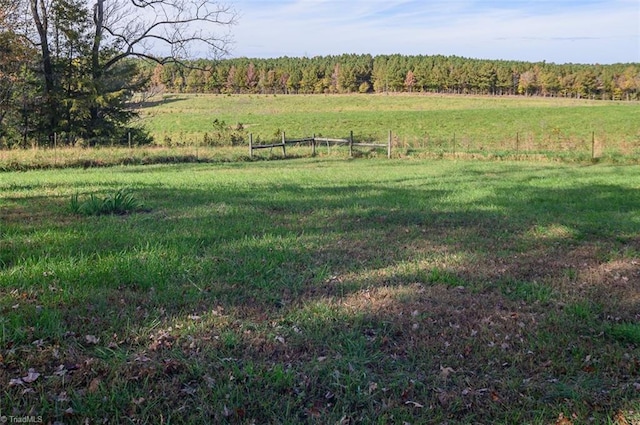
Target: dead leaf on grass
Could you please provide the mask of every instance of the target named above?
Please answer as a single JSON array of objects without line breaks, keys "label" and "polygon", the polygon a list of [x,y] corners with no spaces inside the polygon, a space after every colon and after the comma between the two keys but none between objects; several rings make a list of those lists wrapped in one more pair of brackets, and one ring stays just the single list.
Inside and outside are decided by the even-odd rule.
[{"label": "dead leaf on grass", "polygon": [[453,398],[453,396],[444,391],[443,391],[438,394],[438,400],[441,406],[446,409],[450,404]]},{"label": "dead leaf on grass", "polygon": [[181,393],[189,395],[194,395],[197,391],[197,389],[188,385],[185,385],[180,391]]},{"label": "dead leaf on grass", "polygon": [[93,335],[86,335],[85,337],[85,341],[90,344],[92,344],[94,345],[99,343],[99,338],[98,338]]},{"label": "dead leaf on grass", "polygon": [[560,413],[557,420],[556,419],[555,425],[573,425],[573,422],[567,418],[565,417],[563,413]]},{"label": "dead leaf on grass", "polygon": [[213,388],[214,387],[216,382],[215,379],[208,375],[205,375],[203,378],[209,388]]},{"label": "dead leaf on grass", "polygon": [[157,336],[153,336],[150,338],[154,341],[149,345],[149,350],[156,351],[163,348],[171,348],[176,339],[170,333],[162,331]]},{"label": "dead leaf on grass", "polygon": [[35,381],[39,378],[40,374],[37,372],[32,368],[29,368],[27,376],[21,378],[24,383],[31,383]]},{"label": "dead leaf on grass", "polygon": [[313,418],[318,418],[320,417],[322,413],[321,410],[322,406],[318,406],[315,404],[314,404],[306,410],[308,416],[312,417]]},{"label": "dead leaf on grass", "polygon": [[137,356],[133,359],[137,362],[143,362],[143,363],[151,361],[152,359],[147,356],[143,354],[139,356]]},{"label": "dead leaf on grass", "polygon": [[440,370],[441,368],[440,374],[441,378],[445,380],[449,377],[449,375],[455,372],[455,371],[453,368],[449,367],[442,367],[441,365]]},{"label": "dead leaf on grass", "polygon": [[338,425],[349,425],[351,422],[350,418],[346,417],[348,416],[343,416],[337,424]]},{"label": "dead leaf on grass", "polygon": [[93,393],[97,392],[99,390],[100,382],[101,384],[101,379],[97,378],[94,378],[90,383],[88,387],[88,392],[92,394]]},{"label": "dead leaf on grass", "polygon": [[421,404],[413,401],[407,401],[406,400],[405,405],[410,405],[416,408],[424,408],[424,405]]},{"label": "dead leaf on grass", "polygon": [[141,398],[136,398],[132,399],[132,403],[135,405],[139,405],[146,401],[147,400],[143,397],[139,397]]},{"label": "dead leaf on grass", "polygon": [[618,411],[614,417],[614,422],[617,425],[629,425],[629,421],[627,420],[625,415],[620,411]]},{"label": "dead leaf on grass", "polygon": [[54,375],[58,376],[62,376],[66,375],[67,371],[67,370],[64,365],[60,364],[53,373]]},{"label": "dead leaf on grass", "polygon": [[222,412],[224,417],[228,418],[233,415],[232,410],[231,412],[225,404],[223,407],[223,412]]}]

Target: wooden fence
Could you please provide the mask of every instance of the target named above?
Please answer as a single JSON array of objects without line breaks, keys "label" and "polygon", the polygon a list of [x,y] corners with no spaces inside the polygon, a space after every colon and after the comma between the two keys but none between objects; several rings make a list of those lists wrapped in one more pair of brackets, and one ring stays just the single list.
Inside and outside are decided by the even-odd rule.
[{"label": "wooden fence", "polygon": [[348,145],[350,158],[353,156],[353,147],[387,148],[387,157],[391,158],[392,131],[389,131],[387,143],[363,142],[354,142],[353,137],[353,132],[350,132],[350,136],[346,139],[336,138],[326,138],[313,136],[313,137],[297,139],[286,139],[285,132],[282,133],[282,141],[278,143],[262,144],[254,144],[252,133],[249,137],[249,156],[253,158],[253,150],[264,149],[282,148],[283,155],[286,159],[286,146],[294,144],[298,145],[308,143],[310,144],[312,151],[312,155],[316,155],[316,147],[321,143],[326,143],[327,147],[334,145]]}]

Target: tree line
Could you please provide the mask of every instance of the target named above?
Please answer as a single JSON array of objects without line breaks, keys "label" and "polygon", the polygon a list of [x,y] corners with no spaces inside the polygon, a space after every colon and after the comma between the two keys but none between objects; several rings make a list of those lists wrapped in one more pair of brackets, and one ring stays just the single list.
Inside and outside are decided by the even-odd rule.
[{"label": "tree line", "polygon": [[189,58],[189,52],[196,48],[208,50],[213,58],[227,55],[228,36],[218,36],[215,29],[233,24],[237,15],[229,6],[210,0],[0,0],[0,147],[53,144],[84,145],[123,143],[134,133],[138,142],[150,141],[143,128],[132,126],[136,113],[130,101],[135,92],[145,91],[150,81],[144,71],[147,62],[157,64],[177,63]]},{"label": "tree line", "polygon": [[428,56],[345,54],[346,55],[293,58],[287,57],[268,59],[237,58],[214,61],[197,60],[184,64],[171,64],[146,67],[145,71],[152,87],[160,87],[172,92],[201,93],[315,94],[326,93],[417,92],[460,94],[550,96],[612,100],[638,100],[640,96],[640,64],[632,63],[607,65],[536,63],[517,61],[472,59],[463,57],[438,55]]},{"label": "tree line", "polygon": [[[137,144],[151,141],[144,129],[134,124],[137,113],[133,95],[149,96],[160,91],[200,93],[246,93],[279,94],[403,92],[426,92],[464,94],[555,96],[636,101],[640,98],[640,63],[605,65],[555,64],[473,59],[451,56],[424,56],[351,54],[315,57],[258,59],[243,58],[227,59],[229,37],[215,31],[233,24],[238,17],[234,10],[214,0],[0,0],[0,147],[43,145],[86,145],[127,143],[132,134]],[[194,59],[206,52],[211,59]]]}]

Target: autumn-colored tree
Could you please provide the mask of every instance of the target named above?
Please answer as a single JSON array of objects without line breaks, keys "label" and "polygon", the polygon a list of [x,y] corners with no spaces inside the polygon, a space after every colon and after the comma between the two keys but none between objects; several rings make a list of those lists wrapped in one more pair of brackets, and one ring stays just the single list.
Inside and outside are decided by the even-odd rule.
[{"label": "autumn-colored tree", "polygon": [[537,91],[538,85],[537,76],[533,70],[528,70],[520,75],[519,80],[518,89],[518,93],[526,95],[534,95]]},{"label": "autumn-colored tree", "polygon": [[414,88],[416,84],[416,78],[412,70],[408,70],[405,78],[404,85],[405,87],[408,92],[413,92]]},{"label": "autumn-colored tree", "polygon": [[225,85],[225,89],[226,93],[237,93],[239,88],[238,87],[236,83],[236,76],[237,70],[235,65],[232,65],[229,69],[227,76]]},{"label": "autumn-colored tree", "polygon": [[[640,91],[640,64],[591,65],[532,63],[516,61],[481,60],[439,55],[434,56],[370,55],[343,55],[305,58],[248,59],[244,58],[222,60],[205,64],[198,62],[188,64],[193,67],[210,69],[204,90],[215,93],[225,90],[229,92],[292,93],[337,93],[401,91],[422,91],[448,93],[464,93],[488,95],[511,95],[585,97],[607,99],[637,99]],[[189,72],[181,74],[173,70],[174,84],[166,84],[169,90],[192,89],[181,82]]]},{"label": "autumn-colored tree", "polygon": [[250,93],[255,93],[258,82],[258,73],[253,62],[250,62],[247,68],[246,82],[247,88]]},{"label": "autumn-colored tree", "polygon": [[637,67],[627,66],[621,74],[616,80],[616,86],[624,99],[629,100],[633,98],[637,98],[640,87],[640,71]]}]

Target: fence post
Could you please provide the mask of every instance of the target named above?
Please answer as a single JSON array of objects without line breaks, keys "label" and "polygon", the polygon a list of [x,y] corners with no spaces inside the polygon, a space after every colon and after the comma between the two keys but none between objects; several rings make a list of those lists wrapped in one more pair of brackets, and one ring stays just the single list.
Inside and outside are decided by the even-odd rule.
[{"label": "fence post", "polygon": [[592,160],[595,160],[595,131],[592,131]]},{"label": "fence post", "polygon": [[283,157],[286,158],[286,148],[285,137],[285,133],[283,130],[282,135],[282,141]]},{"label": "fence post", "polygon": [[253,137],[252,133],[250,133],[249,138],[249,158],[252,158],[253,146]]},{"label": "fence post", "polygon": [[516,157],[520,156],[519,155],[519,132],[517,132],[516,135]]},{"label": "fence post", "polygon": [[312,145],[312,156],[315,157],[316,155],[316,147],[315,134],[314,132],[311,143]]},{"label": "fence post", "polygon": [[391,157],[391,150],[392,136],[392,132],[390,129],[388,133],[387,150],[387,156],[389,160]]},{"label": "fence post", "polygon": [[353,157],[353,131],[350,131],[349,144],[349,156],[352,157]]}]

